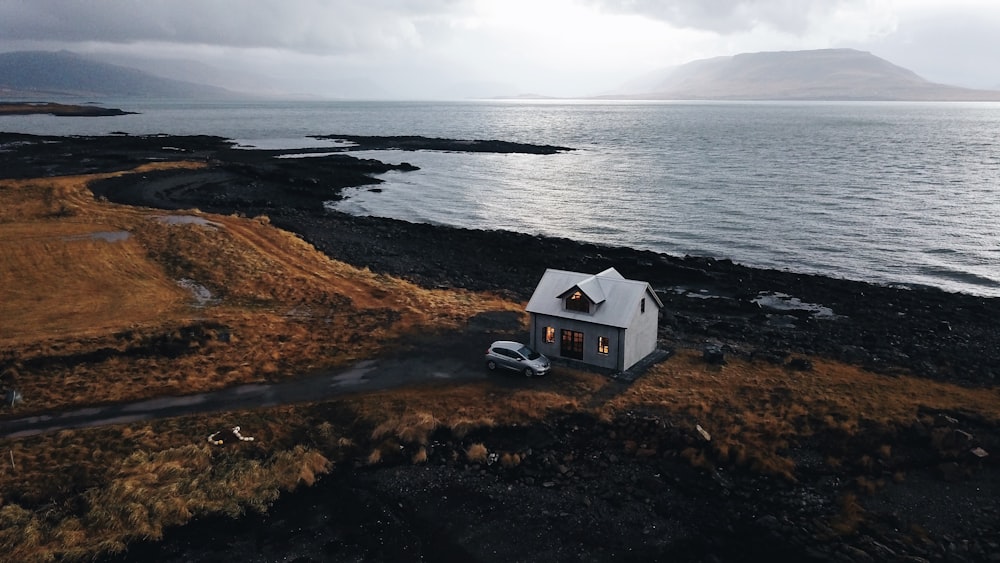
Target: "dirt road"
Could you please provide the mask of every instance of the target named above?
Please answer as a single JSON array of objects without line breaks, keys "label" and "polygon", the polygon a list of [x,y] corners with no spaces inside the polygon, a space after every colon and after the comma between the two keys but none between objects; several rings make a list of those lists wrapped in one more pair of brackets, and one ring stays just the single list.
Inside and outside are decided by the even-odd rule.
[{"label": "dirt road", "polygon": [[340,395],[431,383],[482,381],[489,377],[504,377],[504,374],[492,374],[484,368],[483,353],[489,343],[497,339],[522,337],[518,315],[510,313],[492,313],[473,320],[465,330],[444,334],[415,336],[386,356],[360,361],[345,369],[320,372],[282,383],[241,385],[217,391],[187,395],[158,397],[137,402],[92,406],[54,413],[44,413],[0,422],[0,437],[22,437],[68,429],[131,423],[137,421],[319,401]]}]

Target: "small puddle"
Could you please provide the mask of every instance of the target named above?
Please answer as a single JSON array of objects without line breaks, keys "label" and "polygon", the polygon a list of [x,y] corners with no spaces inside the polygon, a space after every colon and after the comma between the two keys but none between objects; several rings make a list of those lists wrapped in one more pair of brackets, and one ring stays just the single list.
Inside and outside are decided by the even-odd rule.
[{"label": "small puddle", "polygon": [[70,241],[95,240],[99,240],[111,243],[126,241],[131,236],[128,231],[103,231],[101,232],[97,232],[65,237],[63,240]]},{"label": "small puddle", "polygon": [[365,360],[357,364],[351,369],[334,377],[331,387],[353,385],[358,385],[364,382],[368,379],[367,374],[375,369],[375,362],[372,360]]},{"label": "small puddle", "polygon": [[196,306],[203,307],[212,304],[217,303],[219,299],[215,299],[209,289],[193,280],[187,278],[183,278],[176,281],[177,285],[191,292]]},{"label": "small puddle", "polygon": [[276,156],[275,158],[280,159],[297,159],[332,156],[334,155],[343,154],[342,150],[339,152],[328,152],[306,153],[302,153],[284,154]]},{"label": "small puddle", "polygon": [[33,145],[34,143],[27,141],[13,141],[6,143],[0,143],[0,152],[11,152],[20,148],[20,147]]},{"label": "small puddle", "polygon": [[169,224],[191,224],[215,228],[221,227],[222,225],[199,216],[187,215],[158,215],[153,217],[155,220]]},{"label": "small puddle", "polygon": [[837,317],[833,310],[828,307],[822,305],[804,302],[798,298],[783,293],[765,292],[758,295],[753,301],[762,307],[770,310],[786,312],[791,311],[803,311],[811,313],[814,317],[819,318],[833,319]]},{"label": "small puddle", "polygon": [[724,296],[710,293],[707,289],[701,289],[695,292],[690,291],[684,288],[678,287],[673,289],[674,292],[689,298],[704,299],[721,299],[725,298]]},{"label": "small puddle", "polygon": [[167,397],[152,399],[124,406],[121,410],[125,412],[145,412],[173,407],[197,405],[205,402],[208,398],[203,393],[196,395],[175,397]]}]

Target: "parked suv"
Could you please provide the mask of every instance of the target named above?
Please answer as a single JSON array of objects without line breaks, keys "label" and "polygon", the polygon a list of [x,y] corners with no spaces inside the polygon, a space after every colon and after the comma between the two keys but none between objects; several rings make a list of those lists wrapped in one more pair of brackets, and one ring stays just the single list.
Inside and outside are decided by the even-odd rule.
[{"label": "parked suv", "polygon": [[494,370],[499,367],[522,373],[527,377],[540,376],[547,374],[550,368],[550,363],[547,357],[521,343],[510,341],[497,341],[492,343],[486,352],[485,358],[487,369]]}]

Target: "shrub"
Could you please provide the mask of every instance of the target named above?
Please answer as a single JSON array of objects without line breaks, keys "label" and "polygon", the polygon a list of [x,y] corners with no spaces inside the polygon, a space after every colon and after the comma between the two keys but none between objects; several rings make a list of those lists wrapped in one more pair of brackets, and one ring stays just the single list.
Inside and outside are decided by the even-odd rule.
[{"label": "shrub", "polygon": [[852,493],[847,493],[840,498],[840,511],[830,522],[830,527],[838,534],[842,536],[853,535],[857,530],[864,518],[865,512],[862,506],[858,502],[857,497]]},{"label": "shrub", "polygon": [[485,445],[481,443],[473,443],[466,451],[466,457],[471,462],[478,463],[482,463],[486,461],[489,452]]},{"label": "shrub", "polygon": [[505,452],[500,458],[502,466],[509,469],[515,467],[519,465],[521,461],[521,456],[517,453],[513,453],[513,454]]}]

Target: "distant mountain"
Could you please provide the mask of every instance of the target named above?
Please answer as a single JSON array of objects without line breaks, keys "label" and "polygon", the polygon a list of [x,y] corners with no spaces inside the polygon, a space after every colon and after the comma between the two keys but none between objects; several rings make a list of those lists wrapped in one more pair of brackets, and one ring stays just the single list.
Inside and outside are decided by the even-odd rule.
[{"label": "distant mountain", "polygon": [[629,85],[622,86],[615,94],[601,97],[608,98],[653,99],[772,100],[872,100],[905,101],[1000,101],[1000,92],[968,89],[929,82],[913,72],[866,52],[849,49],[824,49],[817,50],[750,53],[700,60],[663,71],[659,77],[645,76]]},{"label": "distant mountain", "polygon": [[275,89],[275,82],[270,77],[212,65],[196,60],[176,58],[157,58],[117,53],[101,53],[87,56],[92,60],[139,70],[157,77],[215,87],[238,92],[252,92],[264,94],[284,94]]},{"label": "distant mountain", "polygon": [[241,97],[238,93],[221,88],[155,76],[136,69],[98,61],[66,51],[52,52],[34,51],[0,53],[0,98],[32,99],[105,97],[120,98],[213,99],[223,99]]}]

